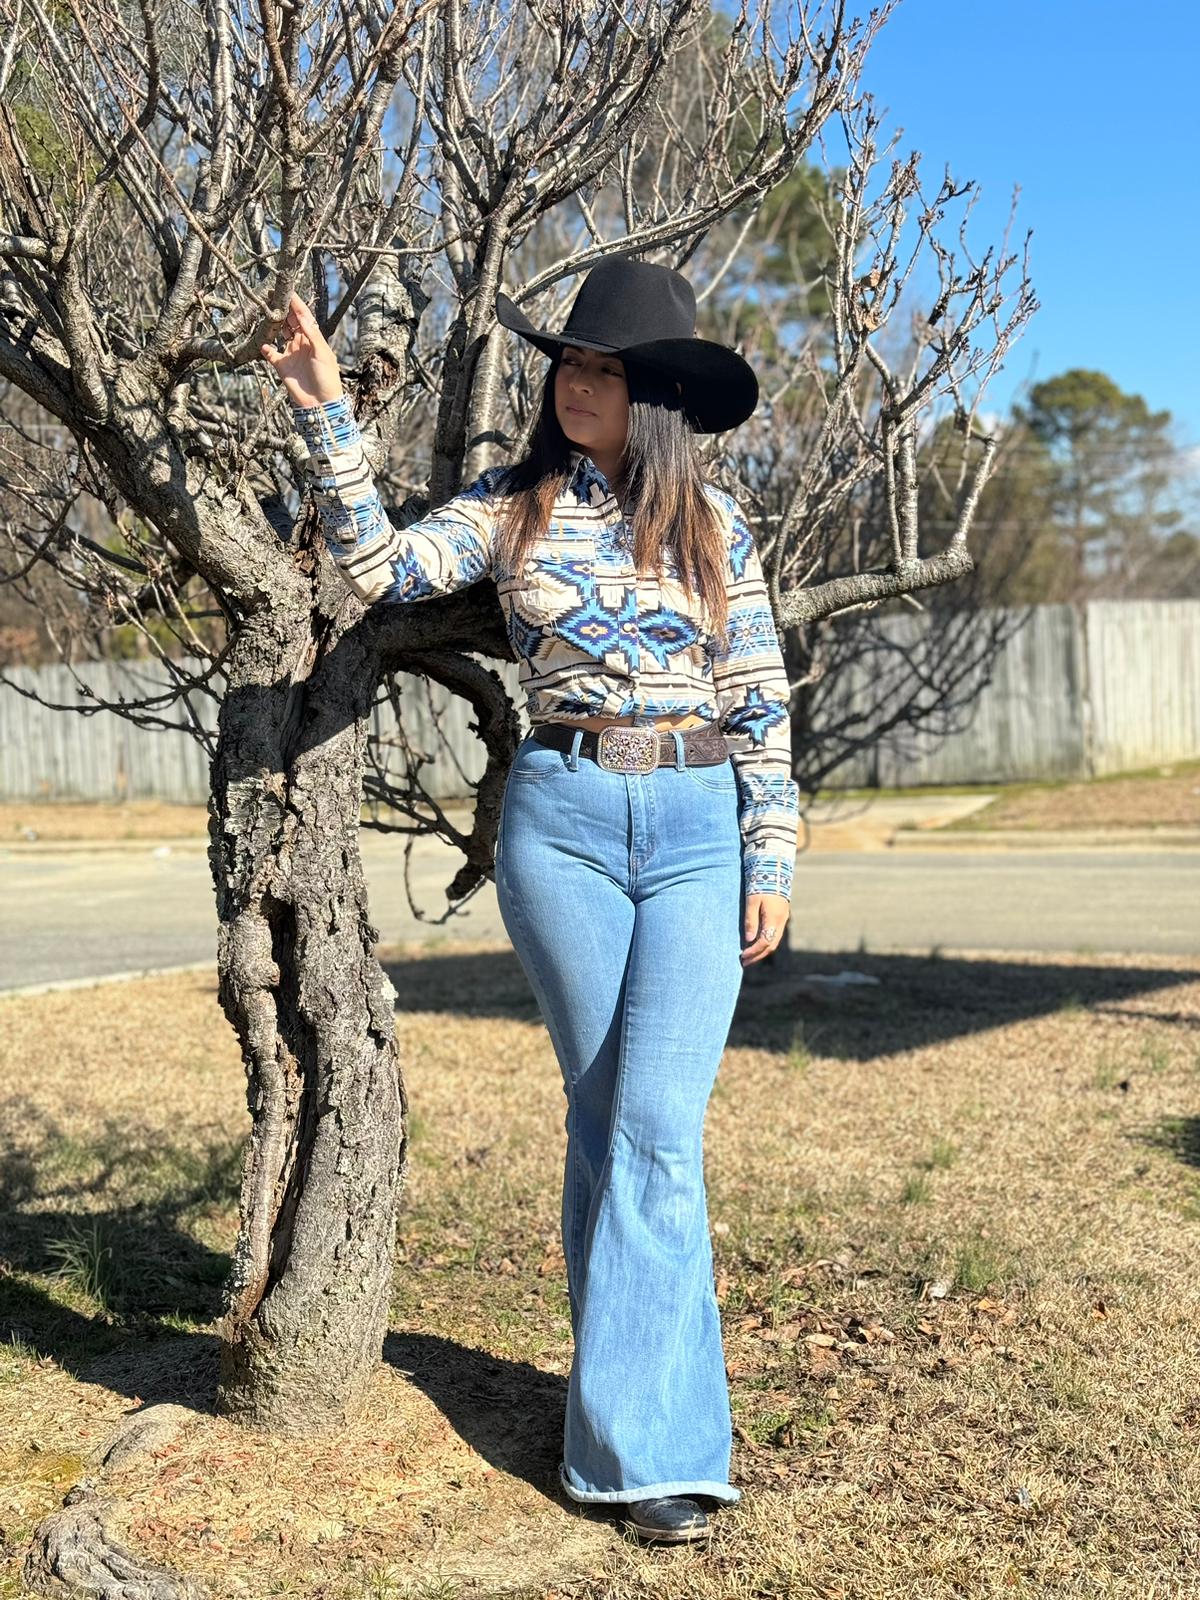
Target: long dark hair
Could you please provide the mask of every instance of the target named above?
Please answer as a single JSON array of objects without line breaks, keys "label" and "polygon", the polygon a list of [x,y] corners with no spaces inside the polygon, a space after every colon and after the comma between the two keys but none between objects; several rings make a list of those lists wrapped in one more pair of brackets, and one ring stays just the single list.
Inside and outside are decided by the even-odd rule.
[{"label": "long dark hair", "polygon": [[[629,421],[620,482],[611,486],[632,510],[633,557],[637,570],[663,576],[663,555],[669,550],[677,566],[678,580],[689,599],[698,593],[711,631],[724,637],[728,619],[727,552],[721,518],[705,490],[693,429],[673,378],[622,357],[628,389]],[[532,545],[548,528],[554,503],[565,490],[570,477],[571,442],[558,422],[554,402],[555,379],[562,348],[548,367],[528,455],[510,466],[499,490],[505,502],[495,527],[495,553],[511,572],[519,572]]]}]

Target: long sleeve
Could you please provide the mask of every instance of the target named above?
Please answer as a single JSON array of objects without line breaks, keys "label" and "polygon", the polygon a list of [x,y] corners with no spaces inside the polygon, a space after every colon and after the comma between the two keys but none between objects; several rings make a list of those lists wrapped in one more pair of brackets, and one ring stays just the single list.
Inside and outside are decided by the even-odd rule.
[{"label": "long sleeve", "polygon": [[407,528],[397,529],[387,517],[364,452],[362,437],[346,394],[331,402],[292,409],[294,424],[309,453],[304,469],[311,486],[322,534],[343,579],[366,605],[408,603],[443,595],[482,579],[491,569],[492,492],[503,468],[489,468],[458,495]]},{"label": "long sleeve", "polygon": [[730,551],[729,648],[713,653],[713,676],[720,726],[726,734],[746,736],[746,748],[733,751],[731,757],[739,783],[739,824],[743,845],[743,864],[746,894],[769,893],[790,899],[799,824],[799,787],[793,777],[790,702],[787,676],[758,552],[747,523],[734,502]]}]

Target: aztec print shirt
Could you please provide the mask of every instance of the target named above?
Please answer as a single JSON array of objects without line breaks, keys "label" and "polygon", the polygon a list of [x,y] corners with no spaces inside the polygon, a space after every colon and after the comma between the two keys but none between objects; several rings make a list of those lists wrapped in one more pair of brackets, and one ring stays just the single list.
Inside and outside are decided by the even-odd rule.
[{"label": "aztec print shirt", "polygon": [[292,409],[296,429],[310,452],[305,464],[326,545],[345,582],[366,605],[408,603],[446,594],[490,576],[495,583],[516,657],[530,723],[627,716],[642,725],[662,716],[694,713],[735,739],[730,756],[737,774],[745,892],[790,896],[797,843],[799,793],[792,772],[788,681],[754,538],[734,499],[711,483],[705,486],[720,514],[728,545],[729,648],[725,651],[698,621],[669,552],[663,553],[664,578],[635,573],[629,528],[603,474],[583,451],[572,450],[573,475],[518,575],[492,557],[490,534],[506,468],[490,467],[455,497],[402,530],[388,521],[366,459],[348,395],[331,402]]}]

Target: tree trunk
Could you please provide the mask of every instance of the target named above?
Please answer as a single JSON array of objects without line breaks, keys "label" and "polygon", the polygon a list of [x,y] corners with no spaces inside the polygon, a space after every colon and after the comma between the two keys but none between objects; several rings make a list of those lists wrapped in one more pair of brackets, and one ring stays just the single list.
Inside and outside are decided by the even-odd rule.
[{"label": "tree trunk", "polygon": [[394,1032],[394,991],[375,958],[358,842],[367,718],[379,672],[359,627],[338,637],[321,617],[288,619],[265,612],[245,624],[231,650],[213,768],[209,853],[219,912],[218,956],[221,1003],[241,1042],[253,1123],[244,1165],[240,1231],[224,1298],[218,1408],[257,1427],[295,1436],[335,1428],[354,1415],[380,1356],[389,1312],[397,1199],[405,1167],[405,1101]]}]

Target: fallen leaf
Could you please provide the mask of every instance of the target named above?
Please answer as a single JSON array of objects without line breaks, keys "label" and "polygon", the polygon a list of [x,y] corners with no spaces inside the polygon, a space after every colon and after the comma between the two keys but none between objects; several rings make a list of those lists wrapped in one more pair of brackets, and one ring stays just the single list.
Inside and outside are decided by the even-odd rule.
[{"label": "fallen leaf", "polygon": [[803,1324],[797,1321],[760,1329],[759,1336],[762,1340],[774,1343],[796,1343]]}]

